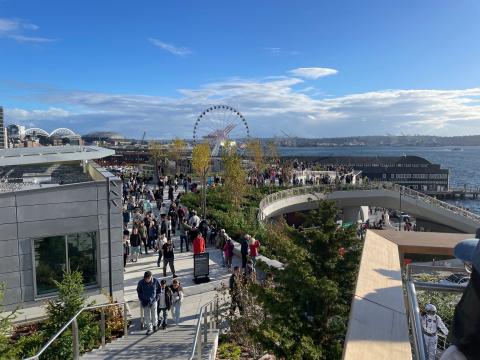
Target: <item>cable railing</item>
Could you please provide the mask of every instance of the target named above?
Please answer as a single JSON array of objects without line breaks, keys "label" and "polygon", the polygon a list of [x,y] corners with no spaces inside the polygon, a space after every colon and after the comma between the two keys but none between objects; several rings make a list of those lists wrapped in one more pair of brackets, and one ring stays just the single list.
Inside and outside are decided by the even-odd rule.
[{"label": "cable railing", "polygon": [[203,355],[202,356],[203,349],[208,341],[208,332],[212,336],[214,332],[217,328],[219,320],[219,307],[218,298],[215,298],[201,306],[200,311],[199,310],[195,334],[191,354],[188,360],[201,360]]},{"label": "cable railing", "polygon": [[56,333],[48,341],[35,355],[24,359],[25,360],[39,360],[41,355],[46,351],[59,336],[71,326],[72,330],[71,332],[72,340],[73,360],[78,360],[80,357],[80,352],[79,331],[77,319],[80,314],[85,311],[92,310],[101,309],[100,325],[101,339],[101,345],[103,349],[106,345],[106,331],[105,308],[116,306],[123,306],[123,314],[124,336],[128,337],[128,303],[137,302],[139,300],[130,300],[132,301],[94,305],[83,307]]},{"label": "cable railing", "polygon": [[295,187],[281,191],[268,195],[260,201],[259,208],[259,219],[262,220],[265,218],[264,209],[269,205],[282,199],[315,193],[327,193],[335,191],[375,190],[388,190],[398,192],[401,197],[409,197],[415,200],[419,200],[430,205],[465,217],[480,223],[480,216],[474,213],[422,193],[394,183],[386,182],[370,182],[359,184],[326,184],[310,186],[303,186]]},{"label": "cable railing", "polygon": [[412,337],[414,356],[416,360],[428,360],[427,351],[424,339],[420,310],[417,298],[417,290],[421,290],[443,292],[452,292],[461,293],[465,290],[465,286],[454,284],[445,284],[421,281],[415,280],[413,276],[415,272],[418,273],[429,273],[434,271],[455,272],[465,272],[465,268],[460,268],[440,266],[419,265],[413,264],[408,264],[407,269],[406,288],[408,304],[407,308],[408,312],[408,316],[410,323]]}]

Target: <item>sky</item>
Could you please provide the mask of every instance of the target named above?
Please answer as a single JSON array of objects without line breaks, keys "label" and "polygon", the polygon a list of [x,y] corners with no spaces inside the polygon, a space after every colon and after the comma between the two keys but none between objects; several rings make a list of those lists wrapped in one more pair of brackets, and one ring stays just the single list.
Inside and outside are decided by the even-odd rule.
[{"label": "sky", "polygon": [[81,134],[93,131],[114,131],[129,137],[141,137],[145,130],[147,139],[192,138],[195,123],[204,110],[220,104],[232,107],[237,111],[228,114],[206,113],[197,124],[198,133],[207,134],[231,122],[239,134],[247,131],[237,112],[245,118],[251,136],[260,137],[288,136],[309,137],[328,137],[397,134],[465,135],[480,134],[480,2],[476,0],[372,0],[330,1],[308,0],[214,0],[138,1],[116,0],[0,0],[0,105],[4,107],[6,124],[15,123],[51,131],[59,127],[67,127]]}]

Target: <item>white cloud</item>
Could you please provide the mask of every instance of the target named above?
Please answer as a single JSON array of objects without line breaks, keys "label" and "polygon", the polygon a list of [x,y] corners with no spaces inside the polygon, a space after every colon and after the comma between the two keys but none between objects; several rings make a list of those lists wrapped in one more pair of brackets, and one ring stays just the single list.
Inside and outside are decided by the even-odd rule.
[{"label": "white cloud", "polygon": [[47,122],[52,128],[65,126],[82,133],[94,130],[114,130],[129,136],[140,137],[145,130],[150,138],[166,137],[167,132],[180,137],[191,138],[195,120],[201,112],[211,105],[228,104],[238,109],[246,118],[253,136],[281,136],[280,128],[296,136],[319,137],[406,133],[445,135],[459,135],[480,133],[480,88],[453,90],[414,90],[394,89],[352,94],[338,97],[324,95],[318,97],[297,87],[305,81],[294,77],[270,77],[259,80],[235,79],[206,84],[198,88],[178,89],[179,96],[167,97],[136,94],[113,94],[83,91],[66,91],[32,86],[30,99],[45,104],[46,109],[31,110],[6,108],[6,122],[34,123],[41,128]]},{"label": "white cloud", "polygon": [[288,50],[277,47],[267,47],[263,49],[268,52],[270,55],[275,56],[279,56],[283,55],[290,56],[295,56],[300,54],[300,52],[295,50]]},{"label": "white cloud", "polygon": [[297,68],[289,71],[292,75],[308,79],[318,79],[318,78],[337,74],[338,72],[337,70],[329,68],[311,67],[305,68],[307,67],[303,68]]},{"label": "white cloud", "polygon": [[0,18],[0,38],[9,38],[15,40],[19,42],[27,43],[43,43],[57,41],[54,39],[48,38],[28,35],[27,31],[35,31],[39,29],[38,25],[33,24],[21,19]]},{"label": "white cloud", "polygon": [[148,41],[152,43],[154,45],[174,55],[183,57],[191,54],[191,50],[185,47],[178,47],[171,44],[166,43],[154,38],[149,38]]}]

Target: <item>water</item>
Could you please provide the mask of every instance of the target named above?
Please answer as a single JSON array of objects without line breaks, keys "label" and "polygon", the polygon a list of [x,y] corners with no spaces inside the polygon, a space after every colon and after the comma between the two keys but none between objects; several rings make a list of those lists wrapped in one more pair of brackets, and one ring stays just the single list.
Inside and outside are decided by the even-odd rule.
[{"label": "water", "polygon": [[[476,187],[480,186],[480,146],[464,146],[460,152],[457,147],[372,147],[367,146],[363,147],[278,147],[279,154],[285,156],[391,156],[414,155],[422,157],[435,164],[440,164],[442,168],[450,169],[450,187],[462,187],[466,184],[468,186]],[[475,212],[480,214],[480,200],[447,200],[452,204],[465,207]]]}]

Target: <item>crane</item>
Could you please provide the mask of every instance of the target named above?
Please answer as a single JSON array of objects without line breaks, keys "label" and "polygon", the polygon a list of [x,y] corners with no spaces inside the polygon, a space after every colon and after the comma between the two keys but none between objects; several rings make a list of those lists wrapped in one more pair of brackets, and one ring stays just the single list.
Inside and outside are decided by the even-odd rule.
[{"label": "crane", "polygon": [[146,131],[144,131],[143,134],[142,138],[140,142],[140,145],[143,145],[144,143],[144,142],[146,135]]}]

